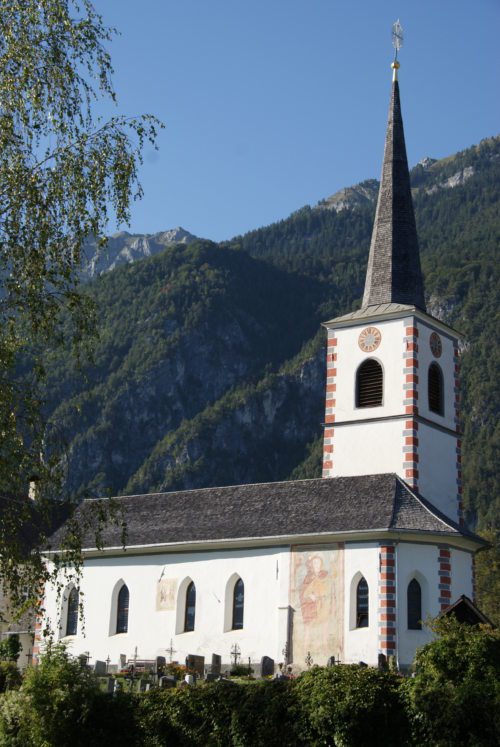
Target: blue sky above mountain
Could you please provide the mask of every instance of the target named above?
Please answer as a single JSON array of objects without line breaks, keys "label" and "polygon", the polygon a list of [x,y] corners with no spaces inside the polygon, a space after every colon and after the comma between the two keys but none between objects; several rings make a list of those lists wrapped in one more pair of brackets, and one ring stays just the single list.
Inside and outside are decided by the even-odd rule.
[{"label": "blue sky above mountain", "polygon": [[154,233],[180,224],[196,235],[221,240],[271,222],[365,178],[379,178],[390,88],[391,24],[400,16],[406,36],[401,56],[401,94],[409,161],[412,166],[426,156],[441,158],[498,132],[500,101],[493,93],[497,89],[499,55],[497,42],[500,8],[496,0],[454,0],[410,2],[356,0],[351,3],[317,0],[309,4],[299,0],[257,0],[250,4],[226,0],[170,2],[109,0],[98,5],[107,23],[122,31],[111,46],[120,111],[132,114],[145,111],[156,113],[167,124],[160,136],[160,151],[147,153],[142,171],[145,199],[133,207],[131,233]]}]

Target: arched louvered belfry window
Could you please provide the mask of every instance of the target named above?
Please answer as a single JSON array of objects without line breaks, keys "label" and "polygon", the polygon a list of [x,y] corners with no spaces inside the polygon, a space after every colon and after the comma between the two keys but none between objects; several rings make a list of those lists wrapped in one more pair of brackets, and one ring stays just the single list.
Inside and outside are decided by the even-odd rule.
[{"label": "arched louvered belfry window", "polygon": [[418,581],[414,578],[410,582],[407,589],[407,605],[408,629],[413,630],[421,630],[422,626],[421,621],[422,616],[421,601],[421,587]]},{"label": "arched louvered belfry window", "polygon": [[232,630],[243,629],[244,605],[244,584],[241,578],[239,578],[234,585],[233,594],[232,621]]},{"label": "arched louvered belfry window", "polygon": [[368,359],[359,366],[356,377],[356,407],[360,408],[377,406],[382,405],[383,399],[383,373],[382,366],[374,359]]},{"label": "arched louvered belfry window", "polygon": [[129,602],[130,596],[128,587],[124,584],[120,589],[117,600],[117,618],[116,633],[128,633],[128,628]]},{"label": "arched louvered belfry window", "polygon": [[194,582],[190,582],[187,588],[186,593],[184,627],[184,632],[194,631],[195,625],[196,599],[196,588]]},{"label": "arched louvered belfry window", "polygon": [[443,415],[444,413],[444,391],[443,376],[441,368],[437,363],[433,362],[429,367],[428,372],[428,404],[429,410],[438,414]]},{"label": "arched louvered belfry window", "polygon": [[358,583],[356,593],[356,628],[368,627],[369,623],[369,593],[368,584],[363,576]]},{"label": "arched louvered belfry window", "polygon": [[67,608],[66,631],[65,636],[77,635],[79,609],[79,593],[77,588],[73,587],[70,592],[68,598]]}]

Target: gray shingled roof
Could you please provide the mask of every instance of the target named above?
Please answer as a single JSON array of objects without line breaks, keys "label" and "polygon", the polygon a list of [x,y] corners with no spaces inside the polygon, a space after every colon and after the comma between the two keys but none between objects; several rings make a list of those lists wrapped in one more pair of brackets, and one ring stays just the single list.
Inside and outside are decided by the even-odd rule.
[{"label": "gray shingled roof", "polygon": [[[380,531],[415,531],[474,537],[460,528],[416,494],[395,473],[363,476],[328,478],[200,489],[178,492],[125,496],[114,499],[123,512],[127,525],[127,546],[198,542],[249,538],[284,537],[330,533]],[[102,537],[104,547],[120,547],[122,543],[119,527],[107,526]],[[84,537],[83,547],[90,548],[96,546],[92,532]],[[51,545],[57,548],[63,529],[53,535]],[[85,501],[77,511],[84,512],[96,501]]]},{"label": "gray shingled roof", "polygon": [[376,304],[393,303],[414,305],[425,311],[425,303],[418,242],[411,191],[400,102],[398,81],[393,81],[385,146],[382,173],[369,257],[362,307]]}]

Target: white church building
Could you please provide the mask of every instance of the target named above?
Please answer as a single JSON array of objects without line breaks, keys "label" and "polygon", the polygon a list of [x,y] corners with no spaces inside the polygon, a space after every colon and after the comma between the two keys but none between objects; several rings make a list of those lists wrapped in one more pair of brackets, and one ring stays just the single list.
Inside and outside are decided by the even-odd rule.
[{"label": "white church building", "polygon": [[[324,666],[332,656],[340,662],[378,664],[380,654],[394,657],[401,669],[410,666],[416,650],[432,636],[421,622],[440,613],[463,595],[474,600],[474,554],[485,543],[464,527],[461,497],[461,442],[458,383],[458,333],[426,312],[402,121],[395,61],[381,182],[361,310],[325,322],[328,336],[323,477],[315,479],[119,497],[115,500],[127,519],[127,541],[123,548],[119,526],[106,527],[101,550],[90,534],[84,548],[85,561],[78,587],[64,582],[62,596],[51,585],[45,589],[44,618],[38,622],[34,656],[43,644],[41,629],[49,626],[55,639],[67,642],[74,654],[88,653],[91,662],[170,657],[182,663],[187,655],[219,655],[229,664],[232,647],[238,646],[243,661],[258,665],[264,655],[302,670],[310,661]],[[86,512],[87,501],[77,511]]]}]

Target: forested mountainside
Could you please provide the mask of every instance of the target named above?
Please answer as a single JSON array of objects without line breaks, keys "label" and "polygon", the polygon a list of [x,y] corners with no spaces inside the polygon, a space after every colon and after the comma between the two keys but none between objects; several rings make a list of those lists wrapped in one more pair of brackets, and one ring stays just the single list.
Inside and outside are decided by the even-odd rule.
[{"label": "forested mountainside", "polygon": [[[67,485],[72,493],[97,495],[176,489],[319,475],[324,395],[324,351],[320,321],[360,305],[376,197],[376,182],[370,180],[294,213],[288,219],[218,245],[202,241],[168,247],[160,254],[103,274],[86,287],[99,306],[99,336],[93,364],[79,372],[65,355],[48,355],[47,409],[56,431],[67,443]],[[500,506],[497,471],[499,436],[498,349],[495,332],[498,325],[500,144],[498,136],[440,162],[427,159],[411,171],[429,310],[466,334],[462,352],[465,498],[470,521],[484,527],[500,526]]]}]

